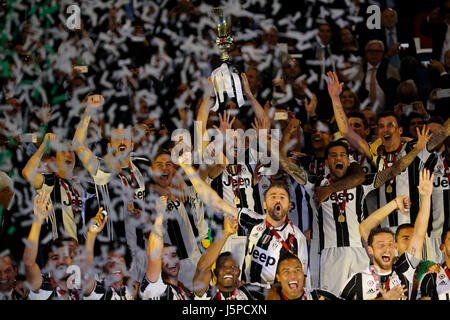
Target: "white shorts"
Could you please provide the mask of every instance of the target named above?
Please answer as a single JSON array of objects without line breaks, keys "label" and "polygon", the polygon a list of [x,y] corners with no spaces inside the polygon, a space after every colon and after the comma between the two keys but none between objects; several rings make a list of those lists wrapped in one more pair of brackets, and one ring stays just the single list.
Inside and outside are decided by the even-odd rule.
[{"label": "white shorts", "polygon": [[370,263],[370,259],[364,248],[348,247],[341,247],[337,248],[326,248],[321,251],[320,264],[320,289],[330,292],[337,296],[338,296],[350,277],[354,274],[363,270],[368,267]]}]

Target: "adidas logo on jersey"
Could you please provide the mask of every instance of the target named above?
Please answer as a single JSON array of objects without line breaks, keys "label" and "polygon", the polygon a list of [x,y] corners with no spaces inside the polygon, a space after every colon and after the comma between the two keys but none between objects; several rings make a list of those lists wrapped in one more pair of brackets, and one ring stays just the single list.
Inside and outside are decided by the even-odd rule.
[{"label": "adidas logo on jersey", "polygon": [[367,294],[373,294],[377,292],[375,290],[371,288],[371,290],[370,288],[367,292]]}]

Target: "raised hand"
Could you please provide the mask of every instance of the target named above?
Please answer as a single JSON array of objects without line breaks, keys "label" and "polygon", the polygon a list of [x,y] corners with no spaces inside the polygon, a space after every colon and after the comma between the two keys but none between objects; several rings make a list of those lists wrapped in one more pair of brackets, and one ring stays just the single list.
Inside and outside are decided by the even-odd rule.
[{"label": "raised hand", "polygon": [[431,196],[433,190],[433,186],[434,174],[433,175],[432,173],[430,177],[430,170],[424,169],[419,174],[419,184],[418,188],[420,196]]},{"label": "raised hand", "polygon": [[238,226],[237,220],[233,217],[229,215],[226,215],[224,218],[224,234],[228,236],[237,232]]},{"label": "raised hand", "polygon": [[429,128],[425,125],[424,125],[421,130],[418,128],[416,128],[417,134],[418,139],[416,145],[415,143],[414,148],[420,151],[424,150],[424,149],[431,138],[433,134],[431,133],[430,132]]},{"label": "raised hand", "polygon": [[247,76],[246,77],[246,73],[242,72],[244,73],[241,73],[242,82],[242,86],[244,94],[249,97],[253,96],[252,92],[251,91]]},{"label": "raised hand", "polygon": [[34,202],[34,214],[41,223],[47,218],[52,208],[52,204],[50,200],[50,191],[40,190],[35,197]]},{"label": "raised hand", "polygon": [[411,203],[409,197],[407,196],[399,196],[394,199],[398,207],[398,210],[400,210],[400,212],[406,215],[409,214],[409,208],[411,207]]},{"label": "raised hand", "polygon": [[340,94],[342,91],[343,83],[341,82],[340,84],[337,74],[334,72],[327,72],[328,79],[327,77],[326,79],[328,91],[328,92],[331,98],[339,98]]},{"label": "raised hand", "polygon": [[228,129],[232,129],[232,125],[236,118],[237,117],[233,117],[231,120],[231,115],[229,114],[227,114],[226,109],[223,114],[223,118],[219,112],[219,116],[220,124],[218,128],[215,124],[213,127],[214,128],[221,132],[224,135],[226,135],[226,130]]},{"label": "raised hand", "polygon": [[106,224],[107,219],[108,217],[102,213],[103,209],[103,207],[100,207],[95,217],[90,220],[89,225],[89,232],[95,234],[97,234],[101,232]]},{"label": "raised hand", "polygon": [[306,98],[305,104],[305,108],[308,114],[310,115],[314,115],[316,114],[316,110],[317,104],[318,103],[317,96],[313,93],[312,92],[312,97],[310,101],[308,102]]}]

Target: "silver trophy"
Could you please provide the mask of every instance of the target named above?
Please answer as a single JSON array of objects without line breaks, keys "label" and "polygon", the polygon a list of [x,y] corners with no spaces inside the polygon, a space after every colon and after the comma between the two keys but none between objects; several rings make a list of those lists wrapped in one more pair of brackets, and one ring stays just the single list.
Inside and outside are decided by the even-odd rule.
[{"label": "silver trophy", "polygon": [[213,13],[219,17],[219,21],[216,32],[217,33],[216,44],[221,52],[222,65],[212,72],[211,77],[214,84],[215,95],[216,97],[216,102],[214,106],[211,110],[213,111],[217,111],[220,103],[225,103],[225,92],[229,98],[235,98],[239,107],[241,107],[245,103],[242,91],[242,87],[240,77],[236,69],[231,66],[229,52],[233,50],[234,46],[234,39],[231,34],[231,26],[230,19],[224,16],[221,8],[214,8]]}]

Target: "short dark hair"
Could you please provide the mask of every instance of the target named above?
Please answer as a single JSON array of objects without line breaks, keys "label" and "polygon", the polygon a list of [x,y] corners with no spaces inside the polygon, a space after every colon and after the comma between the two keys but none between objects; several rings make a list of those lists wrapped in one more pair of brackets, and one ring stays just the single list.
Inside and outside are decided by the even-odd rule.
[{"label": "short dark hair", "polygon": [[389,228],[385,227],[381,228],[373,228],[370,232],[370,233],[368,237],[368,246],[372,246],[373,241],[375,236],[382,233],[386,233],[390,234],[394,237],[395,237],[394,233]]},{"label": "short dark hair", "polygon": [[68,237],[61,236],[51,241],[44,247],[43,251],[45,260],[48,259],[48,255],[56,249],[59,248],[64,247],[66,242],[71,242],[75,243],[78,247],[78,240],[72,237],[66,236]]},{"label": "short dark hair", "polygon": [[266,198],[266,196],[269,190],[273,188],[279,188],[284,189],[287,193],[289,199],[290,201],[290,192],[288,187],[287,184],[281,181],[273,181],[268,188],[264,193],[264,201]]},{"label": "short dark hair", "polygon": [[164,148],[160,148],[155,155],[152,160],[151,162],[152,166],[153,164],[159,156],[166,154],[167,155],[171,156],[171,152],[168,149]]},{"label": "short dark hair", "polygon": [[445,227],[443,230],[441,237],[441,244],[444,244],[447,237],[447,235],[450,231],[450,228],[449,227]]},{"label": "short dark hair", "polygon": [[399,234],[401,230],[410,228],[414,228],[414,225],[410,223],[404,223],[397,227],[397,229],[395,233],[395,240],[397,243],[397,239]]},{"label": "short dark hair", "polygon": [[330,142],[326,149],[325,154],[325,159],[327,159],[328,158],[329,150],[334,147],[339,146],[343,147],[345,150],[347,155],[349,155],[349,149],[348,144],[341,139],[338,139],[340,140]]},{"label": "short dark hair", "polygon": [[222,252],[218,257],[216,260],[216,269],[218,265],[220,265],[221,260],[222,260],[229,257],[233,258],[233,256],[231,252],[229,251],[225,251],[227,252]]},{"label": "short dark hair", "polygon": [[358,111],[352,111],[354,112],[350,112],[347,116],[348,120],[350,118],[358,118],[362,120],[364,127],[366,130],[369,126],[368,122],[367,120],[363,113]]},{"label": "short dark hair", "polygon": [[377,126],[380,119],[383,118],[391,116],[395,118],[398,126],[400,127],[400,120],[398,116],[392,111],[390,110],[386,110],[388,111],[384,111],[377,113],[377,121],[376,119]]},{"label": "short dark hair", "polygon": [[[298,256],[288,251],[282,250],[279,258],[276,270],[276,273],[279,274],[279,267],[282,261],[293,259],[294,260],[298,260],[302,266],[302,270],[303,268],[303,266],[301,261]],[[303,272],[305,273],[304,269]]]}]

